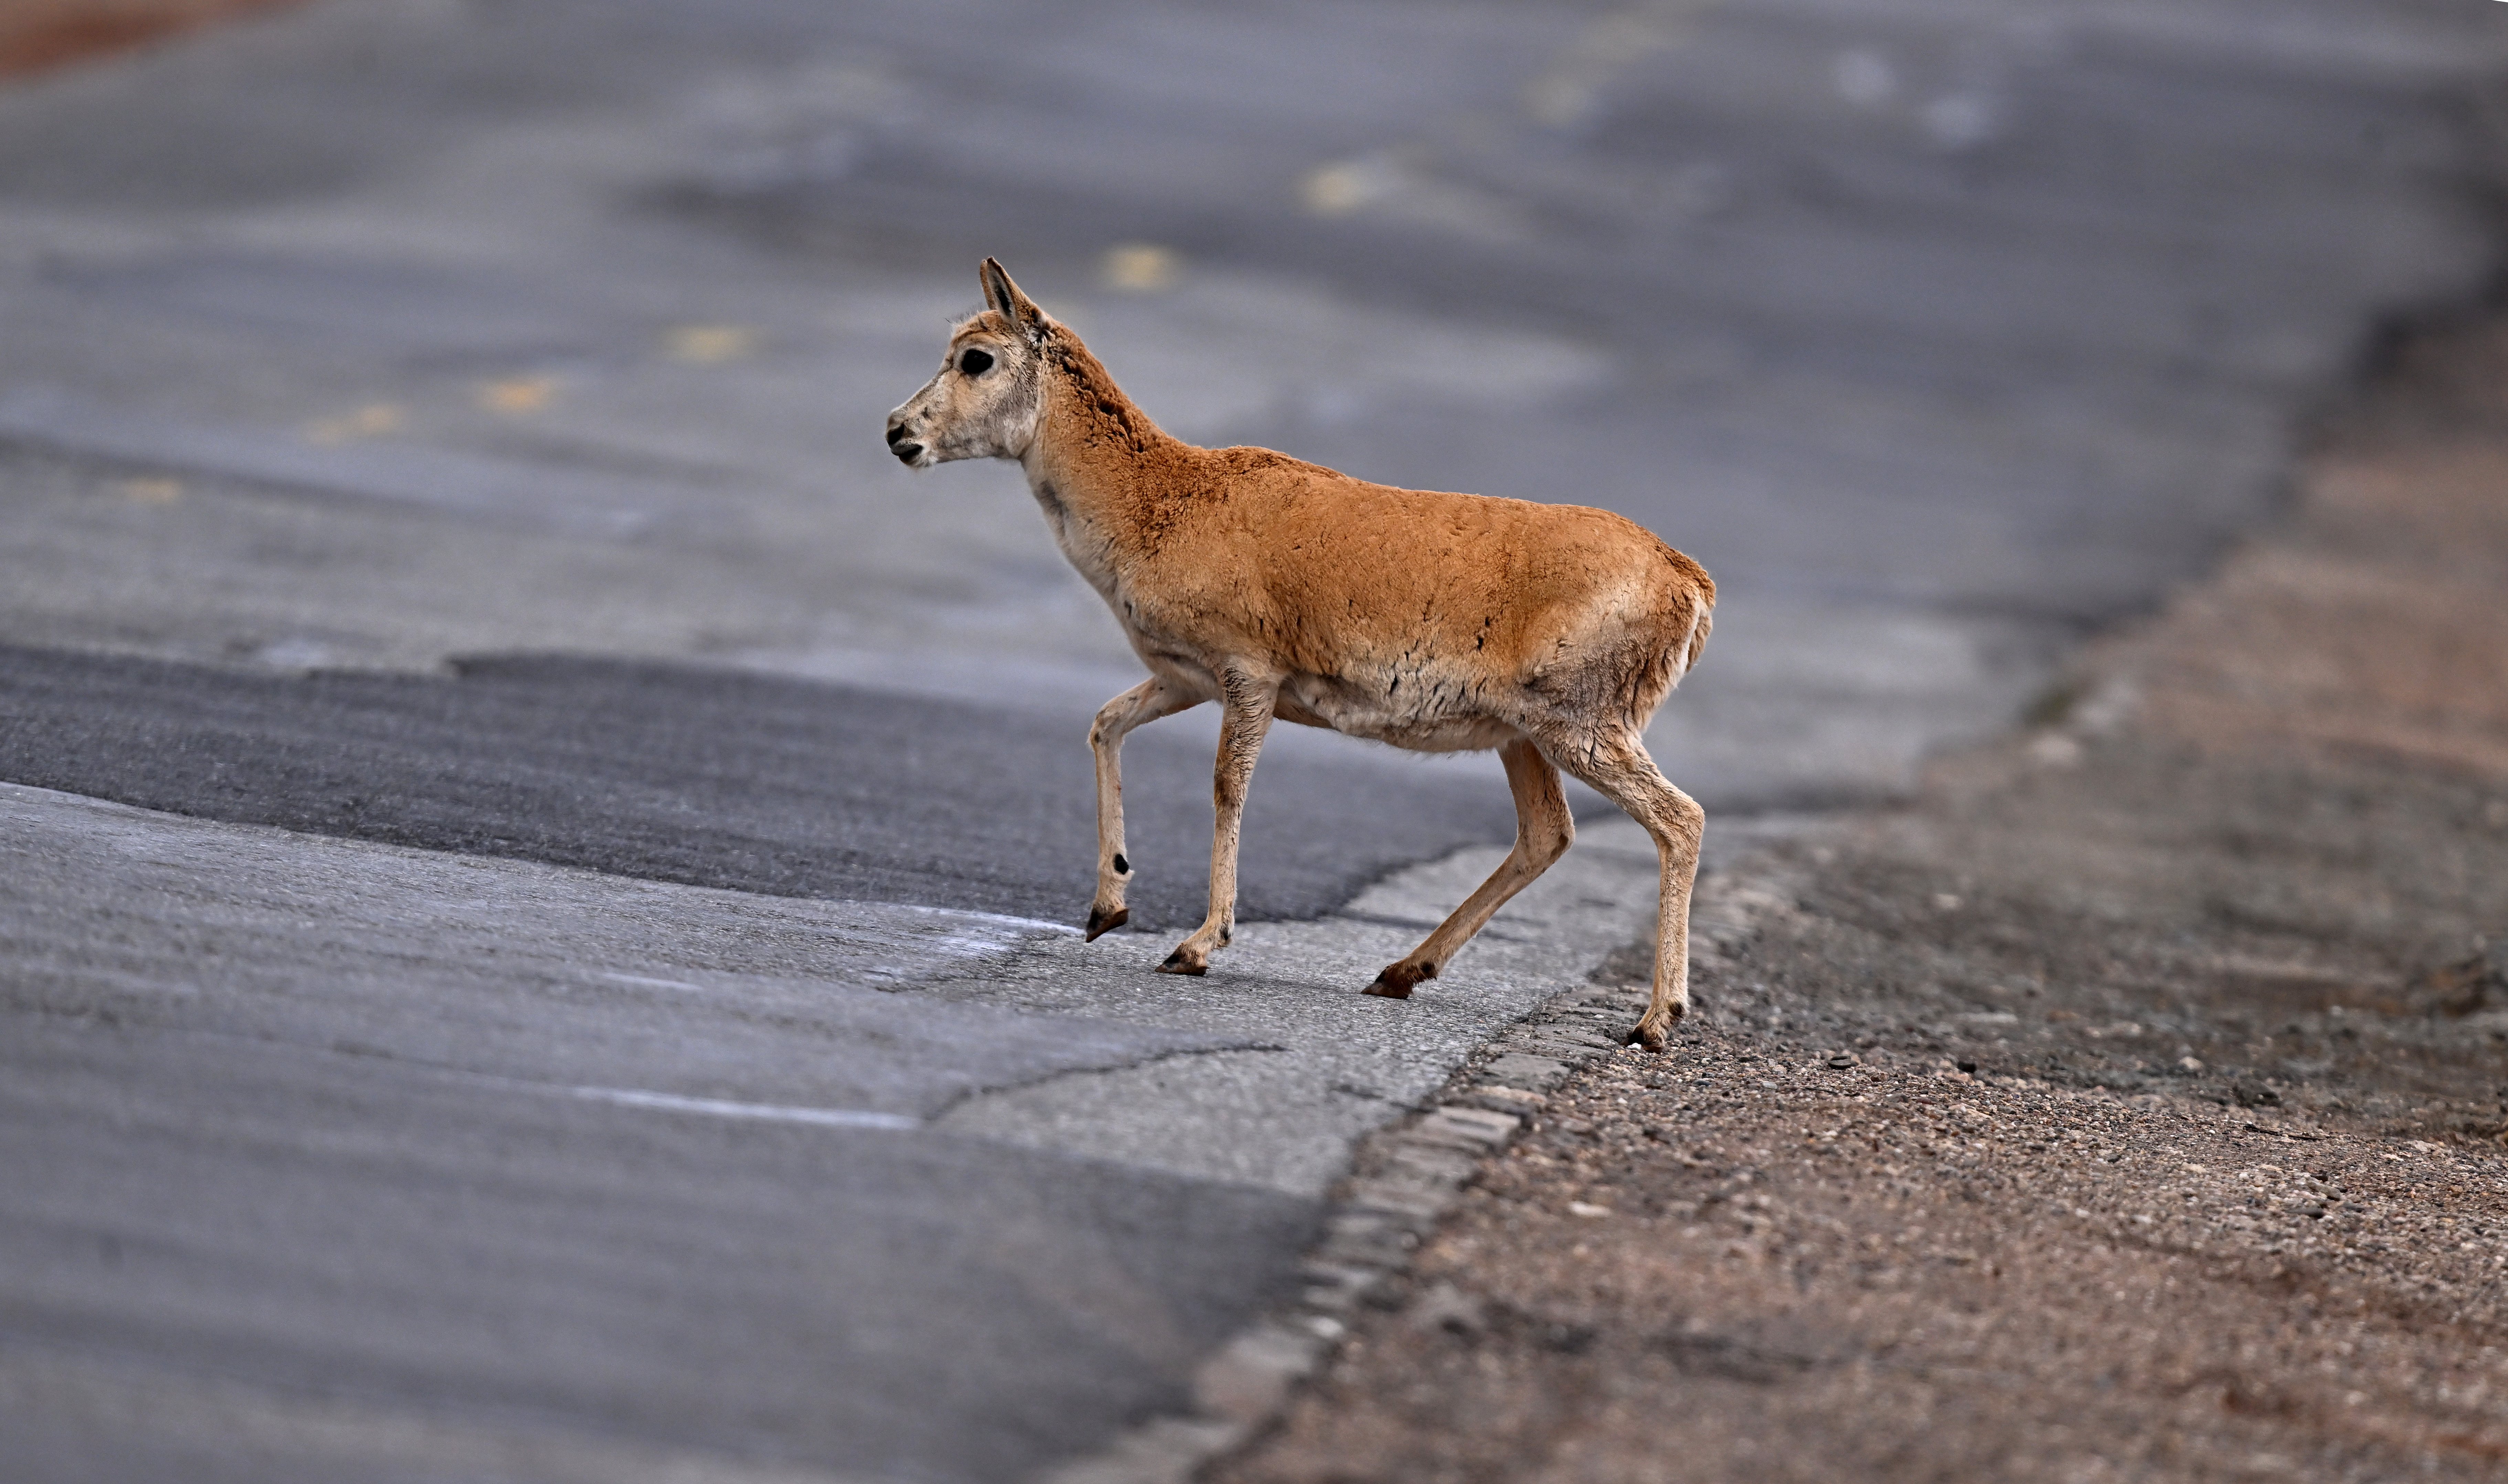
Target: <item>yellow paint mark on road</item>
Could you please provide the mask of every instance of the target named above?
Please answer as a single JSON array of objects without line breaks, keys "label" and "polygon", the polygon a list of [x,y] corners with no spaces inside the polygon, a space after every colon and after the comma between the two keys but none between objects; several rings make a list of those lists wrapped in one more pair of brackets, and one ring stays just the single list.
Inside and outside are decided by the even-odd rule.
[{"label": "yellow paint mark on road", "polygon": [[398,430],[405,421],[401,408],[389,403],[377,402],[366,405],[347,415],[317,420],[305,427],[303,435],[310,442],[326,446],[338,445],[361,438],[387,435]]},{"label": "yellow paint mark on road", "polygon": [[169,504],[179,500],[186,491],[180,479],[159,476],[126,478],[119,482],[118,488],[125,497],[139,502],[154,504]]},{"label": "yellow paint mark on road", "polygon": [[543,410],[554,397],[559,385],[555,376],[535,375],[496,380],[481,384],[476,392],[477,403],[484,410],[507,416],[529,415]]},{"label": "yellow paint mark on road", "polygon": [[1146,293],[1164,291],[1174,285],[1182,263],[1179,255],[1170,249],[1157,244],[1135,242],[1120,244],[1107,250],[1101,261],[1101,278],[1106,286],[1121,291]]},{"label": "yellow paint mark on road", "polygon": [[666,334],[665,342],[670,354],[676,359],[701,365],[719,364],[747,357],[756,352],[758,336],[752,327],[734,324],[690,324],[675,327]]},{"label": "yellow paint mark on road", "polygon": [[1586,124],[1601,109],[1606,88],[1630,67],[1651,56],[1683,43],[1697,19],[1715,7],[1715,0],[1659,0],[1636,10],[1599,17],[1582,26],[1540,73],[1525,86],[1522,97],[1526,112],[1538,123],[1561,130]]},{"label": "yellow paint mark on road", "polygon": [[1352,161],[1322,166],[1308,173],[1301,182],[1300,196],[1308,210],[1320,215],[1341,215],[1356,209],[1383,194],[1382,172],[1365,162]]}]

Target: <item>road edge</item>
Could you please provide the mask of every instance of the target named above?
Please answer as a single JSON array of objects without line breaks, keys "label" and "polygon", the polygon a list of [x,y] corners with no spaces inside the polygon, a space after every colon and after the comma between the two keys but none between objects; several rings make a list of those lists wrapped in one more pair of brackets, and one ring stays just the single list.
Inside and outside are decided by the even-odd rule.
[{"label": "road edge", "polygon": [[[1327,1199],[1321,1236],[1299,1264],[1302,1291],[1239,1330],[1198,1366],[1191,1381],[1192,1410],[1155,1416],[1125,1428],[1101,1449],[1037,1474],[1038,1484],[1185,1484],[1206,1465],[1258,1441],[1284,1412],[1299,1387],[1330,1362],[1349,1329],[1348,1315],[1404,1272],[1490,1157],[1508,1148],[1571,1075],[1611,1055],[1645,1056],[1618,1039],[1648,1000],[1647,984],[1619,983],[1608,958],[1483,1041],[1416,1110],[1354,1142],[1349,1169]],[[1787,875],[1769,851],[1749,850],[1699,876],[1691,922],[1693,969],[1750,937],[1763,913],[1788,908]],[[1796,836],[1843,814],[1789,822],[1785,834]]]}]

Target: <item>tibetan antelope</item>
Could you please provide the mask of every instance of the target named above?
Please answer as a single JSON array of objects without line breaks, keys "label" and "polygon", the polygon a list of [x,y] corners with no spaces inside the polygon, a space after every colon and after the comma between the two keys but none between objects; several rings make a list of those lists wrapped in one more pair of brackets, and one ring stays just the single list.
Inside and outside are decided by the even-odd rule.
[{"label": "tibetan antelope", "polygon": [[1104,705],[1090,728],[1097,791],[1098,877],[1087,930],[1090,940],[1128,918],[1119,749],[1140,724],[1215,699],[1225,710],[1214,783],[1215,824],[1206,919],[1158,967],[1198,976],[1233,934],[1239,819],[1259,749],[1274,717],[1423,752],[1497,749],[1519,814],[1514,849],[1494,872],[1408,956],[1384,968],[1365,992],[1399,999],[1440,972],[1494,912],[1568,850],[1574,831],[1559,772],[1583,781],[1643,825],[1660,853],[1660,910],[1651,1002],[1628,1040],[1658,1051],[1686,1006],[1688,909],[1704,811],[1659,773],[1641,740],[1650,715],[1698,657],[1710,630],[1715,586],[1702,567],[1627,519],[1599,509],[1378,486],[1262,448],[1196,448],[1165,433],[1127,397],[1077,336],[1026,297],[994,259],[979,271],[987,308],[954,326],[940,372],[887,418],[888,447],[912,469],[974,457],[1017,460],[1060,549],[1108,605],[1152,678]]}]

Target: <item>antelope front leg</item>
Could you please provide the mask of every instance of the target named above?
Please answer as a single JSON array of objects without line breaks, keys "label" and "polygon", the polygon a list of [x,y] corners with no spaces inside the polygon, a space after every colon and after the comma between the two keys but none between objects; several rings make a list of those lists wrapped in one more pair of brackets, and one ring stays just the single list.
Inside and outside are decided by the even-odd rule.
[{"label": "antelope front leg", "polygon": [[1095,716],[1088,737],[1095,761],[1098,840],[1098,878],[1086,931],[1088,942],[1128,920],[1125,897],[1132,867],[1125,856],[1120,757],[1124,736],[1139,725],[1199,704],[1199,698],[1187,694],[1162,679],[1154,678],[1109,701]]},{"label": "antelope front leg", "polygon": [[1210,954],[1232,938],[1236,891],[1236,864],[1241,812],[1256,760],[1273,715],[1278,683],[1231,670],[1222,676],[1225,711],[1214,780],[1215,820],[1208,914],[1200,927],[1179,946],[1158,966],[1161,972],[1199,976],[1205,972]]}]

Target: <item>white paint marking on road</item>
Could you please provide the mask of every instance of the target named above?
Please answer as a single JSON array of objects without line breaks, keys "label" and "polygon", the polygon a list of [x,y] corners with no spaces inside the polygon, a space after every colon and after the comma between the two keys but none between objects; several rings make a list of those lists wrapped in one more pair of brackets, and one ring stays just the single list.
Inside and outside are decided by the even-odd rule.
[{"label": "white paint marking on road", "polygon": [[844,1128],[872,1129],[904,1132],[922,1128],[922,1119],[913,1116],[854,1109],[837,1109],[753,1103],[694,1097],[640,1090],[580,1086],[567,1090],[574,1096],[621,1105],[718,1117]]},{"label": "white paint marking on road", "polygon": [[703,986],[686,982],[608,971],[603,971],[597,976],[604,980],[622,983],[703,992]]},{"label": "white paint marking on road", "polygon": [[952,934],[926,940],[916,945],[927,953],[948,959],[974,959],[1004,955],[1019,946],[1015,943],[990,937],[959,934]]},{"label": "white paint marking on road", "polygon": [[923,906],[918,904],[897,904],[910,911],[1006,927],[1027,932],[1040,932],[1068,937],[1083,937],[1082,929],[1065,923],[997,913]]}]

